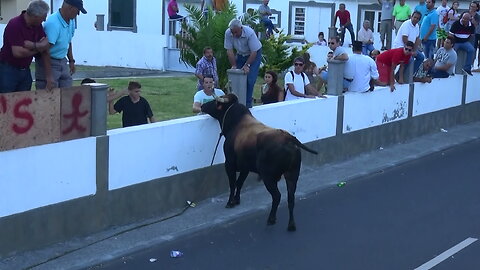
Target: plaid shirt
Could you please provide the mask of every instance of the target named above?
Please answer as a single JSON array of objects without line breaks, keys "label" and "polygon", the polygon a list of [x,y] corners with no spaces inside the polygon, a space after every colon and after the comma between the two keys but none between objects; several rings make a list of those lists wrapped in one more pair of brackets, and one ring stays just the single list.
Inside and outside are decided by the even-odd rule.
[{"label": "plaid shirt", "polygon": [[[218,88],[218,79],[217,68],[216,59],[217,58],[213,57],[212,61],[208,61],[204,56],[197,62],[195,74],[200,74],[203,76],[209,75],[213,75],[214,81],[214,86]],[[197,89],[203,89],[203,85],[201,80],[198,80],[197,87]]]}]

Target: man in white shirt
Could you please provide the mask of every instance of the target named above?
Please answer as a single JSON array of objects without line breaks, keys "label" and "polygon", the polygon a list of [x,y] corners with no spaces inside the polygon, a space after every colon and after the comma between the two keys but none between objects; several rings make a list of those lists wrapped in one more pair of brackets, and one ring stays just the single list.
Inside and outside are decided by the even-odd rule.
[{"label": "man in white shirt", "polygon": [[225,95],[225,93],[220,89],[214,88],[214,80],[213,76],[209,74],[210,75],[205,75],[203,78],[203,89],[200,90],[196,92],[194,96],[194,100],[192,108],[192,111],[195,113],[201,114],[201,106],[205,103],[215,99],[215,97],[217,97]]},{"label": "man in white shirt", "polygon": [[[294,59],[294,70],[287,73],[284,78],[285,84],[285,101],[298,99],[303,98],[314,98],[319,95],[316,89],[310,85],[310,81],[305,73],[303,73],[304,64],[304,60],[301,56]],[[315,95],[306,94],[309,92]]]},{"label": "man in white shirt", "polygon": [[376,64],[371,57],[362,54],[362,42],[356,40],[353,44],[353,54],[349,56],[349,59],[346,64],[345,69],[345,78],[349,78],[350,82],[348,88],[348,92],[357,92],[362,93],[367,92],[374,89],[374,83],[379,77],[379,75]]},{"label": "man in white shirt", "polygon": [[359,30],[357,38],[359,42],[360,40],[363,44],[362,49],[362,53],[365,55],[369,55],[371,51],[375,49],[373,45],[373,33],[371,29],[370,28],[370,21],[366,19],[363,23],[363,27]]},{"label": "man in white shirt", "polygon": [[418,23],[421,19],[421,13],[417,11],[414,11],[411,18],[402,24],[394,41],[392,48],[400,48],[404,47],[408,40],[414,43],[414,49],[412,55],[413,60],[414,58],[414,68],[413,73],[415,73],[423,62],[425,58],[423,54],[419,49],[421,41],[419,37],[420,31]]}]

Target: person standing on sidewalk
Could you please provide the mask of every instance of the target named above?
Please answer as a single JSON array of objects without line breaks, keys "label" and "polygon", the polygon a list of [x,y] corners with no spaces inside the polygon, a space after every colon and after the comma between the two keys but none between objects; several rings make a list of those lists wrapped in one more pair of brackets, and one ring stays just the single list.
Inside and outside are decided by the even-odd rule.
[{"label": "person standing on sidewalk", "polygon": [[382,7],[381,11],[382,17],[381,15],[380,36],[380,37],[382,44],[381,50],[383,51],[384,50],[391,49],[392,37],[392,33],[393,23],[392,18],[393,8],[395,4],[395,0],[391,1],[392,0],[378,0],[378,2],[381,6]]},{"label": "person standing on sidewalk", "polygon": [[[87,12],[83,7],[83,0],[64,0],[61,8],[50,16],[48,18],[44,24],[44,30],[48,39],[50,47],[49,52],[52,69],[53,81],[54,87],[72,87],[72,74],[75,73],[75,60],[73,56],[72,41],[76,27],[75,24],[75,18],[81,13],[86,14]],[[35,74],[36,80],[35,85],[37,90],[46,88],[46,68],[37,56],[36,61],[36,69]]]},{"label": "person standing on sidewalk", "polygon": [[31,1],[26,10],[18,16],[10,20],[7,25],[4,32],[4,41],[3,46],[0,51],[0,93],[6,93],[20,91],[31,91],[32,81],[30,67],[34,55],[40,53],[43,55],[46,77],[46,88],[53,89],[53,79],[51,73],[50,60],[48,52],[49,45],[45,33],[41,24],[45,20],[49,10],[48,4],[41,0]]}]

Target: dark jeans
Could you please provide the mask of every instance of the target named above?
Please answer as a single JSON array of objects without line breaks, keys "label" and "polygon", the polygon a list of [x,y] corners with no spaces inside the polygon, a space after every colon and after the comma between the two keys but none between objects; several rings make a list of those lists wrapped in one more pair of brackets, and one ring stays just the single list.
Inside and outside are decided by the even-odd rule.
[{"label": "dark jeans", "polygon": [[430,74],[432,77],[433,78],[448,78],[450,74],[449,74],[445,71],[441,70],[437,70],[434,68],[433,67],[430,73]]},{"label": "dark jeans", "polygon": [[14,67],[6,63],[0,62],[0,93],[5,93],[23,91],[30,91],[32,84],[32,78],[31,73],[29,68],[22,69]]},{"label": "dark jeans", "polygon": [[[252,106],[252,101],[254,86],[258,76],[260,64],[261,64],[262,54],[262,49],[259,49],[256,56],[255,60],[251,63],[249,72],[247,75],[247,79],[246,106],[249,108],[253,107]],[[237,54],[236,60],[236,64],[237,68],[242,68],[245,64],[247,60],[249,57],[249,55],[244,56],[240,55]]]},{"label": "dark jeans", "polygon": [[349,25],[340,25],[345,27],[341,28],[341,43],[343,46],[345,34],[345,30],[348,29],[350,33],[352,45],[354,40],[355,42],[355,35],[353,29],[353,27],[351,23],[347,24]]},{"label": "dark jeans", "polygon": [[262,18],[261,21],[264,25],[266,27],[267,35],[269,36],[273,34],[273,30],[275,27],[270,19],[266,18]]}]

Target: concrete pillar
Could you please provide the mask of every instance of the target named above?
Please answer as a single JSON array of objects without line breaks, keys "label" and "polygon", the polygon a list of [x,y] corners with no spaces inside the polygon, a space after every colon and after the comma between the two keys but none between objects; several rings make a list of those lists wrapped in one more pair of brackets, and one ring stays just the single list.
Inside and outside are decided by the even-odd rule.
[{"label": "concrete pillar", "polygon": [[338,27],[332,26],[327,29],[329,29],[328,38],[334,38],[334,37],[338,36],[337,28]]},{"label": "concrete pillar", "polygon": [[96,17],[97,18],[95,23],[95,27],[97,31],[104,31],[104,19],[105,15],[103,14],[97,14]]},{"label": "concrete pillar", "polygon": [[246,95],[247,87],[247,75],[243,70],[239,69],[228,69],[227,72],[229,84],[233,93],[238,97],[239,103],[246,105],[246,101],[247,97]]},{"label": "concrete pillar", "polygon": [[107,84],[97,83],[92,83],[90,84],[85,84],[91,86],[91,136],[97,136],[106,135],[107,125],[107,90],[109,86]]},{"label": "concrete pillar", "polygon": [[463,70],[464,64],[465,66],[466,58],[467,54],[465,50],[456,50],[457,56],[457,61],[455,67],[455,74],[459,74],[462,75],[463,73],[462,68]]},{"label": "concrete pillar", "polygon": [[327,89],[327,93],[328,95],[332,95],[339,96],[343,94],[343,87],[344,73],[345,65],[346,61],[332,59],[328,61],[328,68]]},{"label": "concrete pillar", "polygon": [[406,65],[404,70],[404,74],[403,79],[404,77],[404,83],[409,84],[409,83],[413,83],[414,67],[414,59],[410,59],[412,60]]}]

